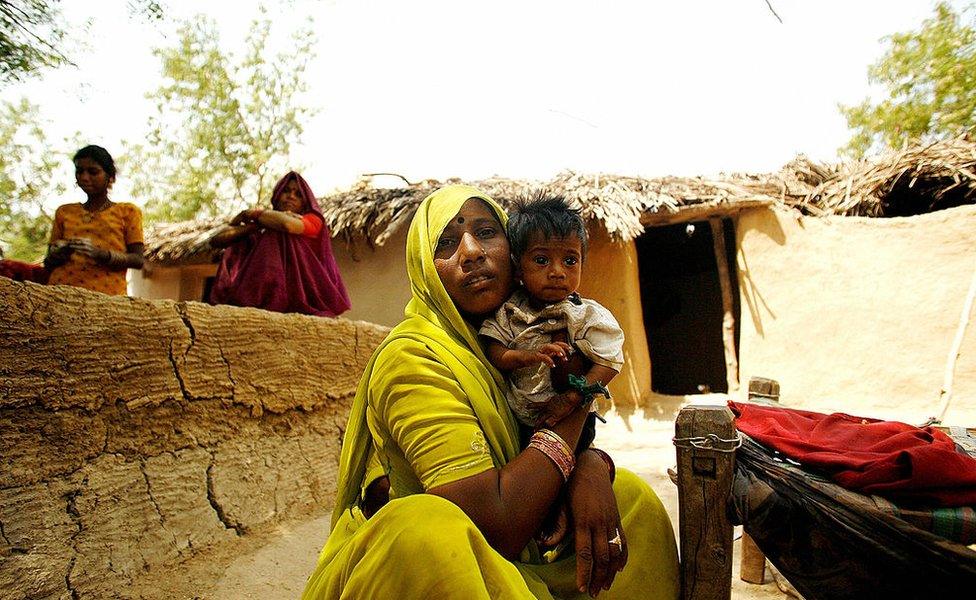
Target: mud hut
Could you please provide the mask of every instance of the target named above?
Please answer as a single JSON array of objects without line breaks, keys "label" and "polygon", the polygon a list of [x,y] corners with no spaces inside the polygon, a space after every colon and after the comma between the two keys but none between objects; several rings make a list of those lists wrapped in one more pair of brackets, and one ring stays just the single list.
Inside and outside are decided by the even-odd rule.
[{"label": "mud hut", "polygon": [[[568,172],[544,182],[496,178],[471,182],[503,203],[542,187],[566,196],[587,218],[591,239],[581,291],[610,308],[626,330],[626,368],[611,388],[621,409],[639,406],[653,414],[653,393],[677,395],[707,392],[735,392],[750,375],[768,375],[782,382],[785,396],[816,408],[821,399],[883,391],[896,406],[900,398],[939,397],[949,351],[973,269],[976,250],[976,145],[963,138],[907,149],[874,160],[828,165],[799,157],[772,174],[645,178]],[[323,212],[338,242],[333,246],[353,304],[348,316],[391,326],[398,321],[409,295],[404,266],[405,231],[417,205],[432,189],[457,180],[408,182],[399,187],[380,188],[365,179],[352,188],[322,199]],[[139,297],[205,300],[216,257],[206,242],[221,222],[203,221],[158,227],[147,234],[147,268],[132,280],[130,291]],[[976,336],[971,334],[961,343],[955,374],[958,394],[976,395]]]}]

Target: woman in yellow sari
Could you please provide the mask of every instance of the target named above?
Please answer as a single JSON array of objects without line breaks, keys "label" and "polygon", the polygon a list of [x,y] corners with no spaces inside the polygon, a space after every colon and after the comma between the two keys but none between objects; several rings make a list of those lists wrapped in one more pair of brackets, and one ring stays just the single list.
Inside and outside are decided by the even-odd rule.
[{"label": "woman in yellow sari", "polygon": [[[504,227],[506,216],[497,204],[475,188],[457,185],[439,189],[422,202],[411,224],[407,241],[407,267],[413,293],[402,321],[373,354],[357,390],[342,446],[339,482],[330,535],[304,593],[304,598],[579,598],[603,592],[610,598],[677,598],[679,581],[675,543],[667,513],[653,491],[633,474],[620,470],[611,484],[611,469],[596,451],[585,451],[567,464],[558,450],[575,447],[589,407],[574,390],[565,398],[579,407],[550,429],[552,435],[520,451],[517,425],[503,396],[504,377],[489,364],[477,340],[477,325],[504,302],[512,288],[512,270]],[[543,555],[532,536],[564,497],[574,539],[571,548]],[[363,500],[376,490],[369,484],[384,474],[388,477],[390,501],[377,510]]]}]

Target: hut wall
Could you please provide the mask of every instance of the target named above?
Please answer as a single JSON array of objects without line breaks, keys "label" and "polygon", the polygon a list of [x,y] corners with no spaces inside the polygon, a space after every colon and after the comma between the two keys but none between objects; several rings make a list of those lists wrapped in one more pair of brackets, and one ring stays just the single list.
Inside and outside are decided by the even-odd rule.
[{"label": "hut wall", "polygon": [[628,414],[637,406],[644,407],[646,413],[651,393],[651,367],[643,320],[637,256],[637,251],[634,242],[613,241],[602,224],[591,222],[589,227],[590,243],[588,255],[584,264],[580,288],[580,295],[596,300],[609,309],[618,321],[625,333],[625,363],[622,371],[611,383],[609,388],[613,397],[614,404],[621,413]]},{"label": "hut wall", "polygon": [[[966,206],[912,217],[884,219],[843,217],[811,218],[764,208],[742,212],[737,227],[741,308],[740,372],[745,383],[751,375],[780,380],[783,404],[825,412],[837,411],[918,423],[937,413],[947,360],[976,263],[976,206]],[[976,315],[972,315],[955,368],[953,398],[945,421],[950,424],[976,426]]]},{"label": "hut wall", "polygon": [[[360,373],[387,329],[367,323],[272,313],[257,310],[106,296],[74,288],[16,283],[0,277],[0,316],[5,328],[0,344],[0,453],[4,458],[0,494],[0,585],[5,598],[127,598],[126,590],[198,553],[245,541],[244,536],[283,521],[329,511],[334,496],[341,434]],[[153,597],[169,596],[158,588]]]},{"label": "hut wall", "polygon": [[147,263],[142,270],[129,270],[127,276],[128,280],[127,291],[130,296],[152,299],[171,299],[176,300],[180,299],[181,277],[181,267],[165,267]]},{"label": "hut wall", "polygon": [[333,251],[351,302],[351,309],[342,316],[392,327],[403,319],[403,310],[412,295],[406,273],[405,251],[407,227],[403,227],[381,246],[371,248],[363,241],[359,240],[351,244],[333,239]]},{"label": "hut wall", "polygon": [[200,265],[191,265],[185,266],[180,269],[180,286],[178,300],[185,301],[202,301],[207,278],[215,276],[218,264],[202,264]]}]

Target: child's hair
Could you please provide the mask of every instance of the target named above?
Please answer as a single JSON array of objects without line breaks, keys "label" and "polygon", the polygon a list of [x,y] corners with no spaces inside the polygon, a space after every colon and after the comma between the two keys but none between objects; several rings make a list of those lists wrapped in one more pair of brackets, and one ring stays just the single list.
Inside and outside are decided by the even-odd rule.
[{"label": "child's hair", "polygon": [[588,242],[586,228],[579,210],[570,207],[564,196],[552,194],[545,190],[541,190],[529,196],[524,196],[515,200],[514,207],[509,216],[507,231],[511,254],[517,262],[526,250],[532,234],[538,232],[542,233],[546,240],[557,238],[564,238],[575,235],[580,239],[583,258],[587,254]]},{"label": "child's hair", "polygon": [[107,150],[102,147],[95,145],[89,145],[82,148],[76,152],[72,159],[73,162],[83,158],[91,159],[99,165],[109,177],[116,177],[116,167],[113,159]]}]

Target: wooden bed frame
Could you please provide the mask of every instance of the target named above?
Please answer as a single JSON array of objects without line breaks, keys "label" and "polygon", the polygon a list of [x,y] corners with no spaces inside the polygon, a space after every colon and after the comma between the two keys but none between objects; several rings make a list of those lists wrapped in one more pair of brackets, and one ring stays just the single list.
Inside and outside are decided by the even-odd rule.
[{"label": "wooden bed frame", "polygon": [[[679,539],[681,555],[682,600],[726,600],[731,599],[733,526],[727,509],[735,470],[736,449],[742,443],[735,428],[732,411],[726,406],[696,406],[683,407],[676,418],[674,443],[676,447],[677,473],[674,479],[678,487],[679,519]],[[750,536],[743,532],[740,562],[740,578],[746,582],[760,584],[764,582],[766,558]],[[775,404],[779,395],[779,384],[772,380],[758,379],[750,382],[750,401]]]}]

